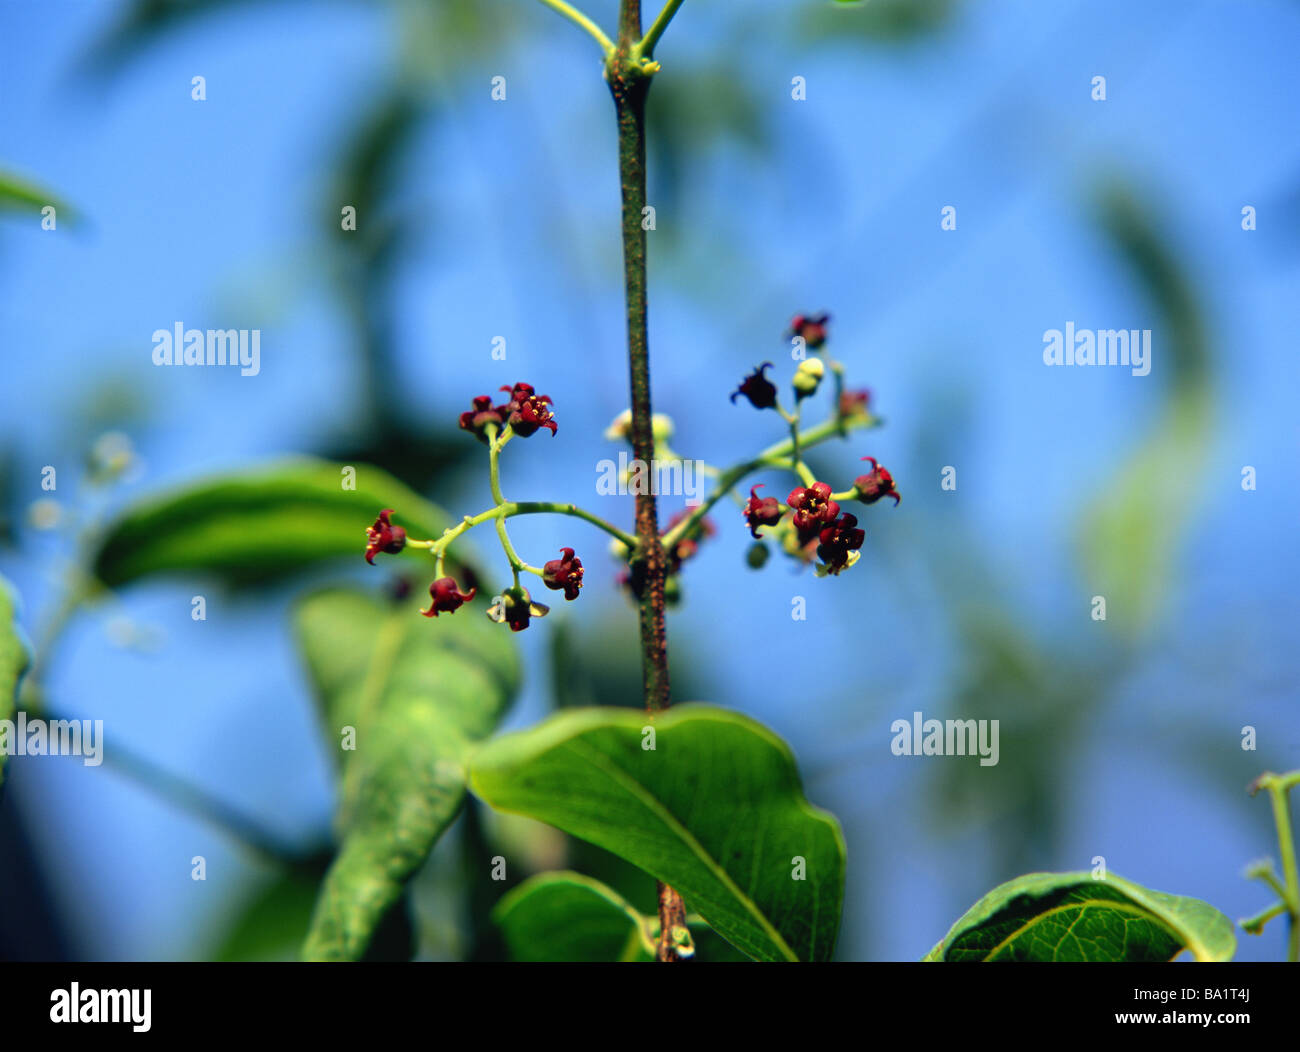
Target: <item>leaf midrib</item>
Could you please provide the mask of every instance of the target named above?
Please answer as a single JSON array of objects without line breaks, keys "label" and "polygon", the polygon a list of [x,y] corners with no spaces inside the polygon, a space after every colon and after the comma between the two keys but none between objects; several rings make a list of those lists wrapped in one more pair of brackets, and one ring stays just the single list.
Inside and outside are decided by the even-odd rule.
[{"label": "leaf midrib", "polygon": [[1204,959],[1202,952],[1207,950],[1199,941],[1180,931],[1162,917],[1150,910],[1135,903],[1117,899],[1087,898],[1054,907],[1034,915],[985,954],[982,960],[989,961],[1001,950],[1036,924],[1053,915],[1073,909],[1083,910],[1089,908],[1107,908],[1130,912],[1153,921],[1165,929],[1184,948],[1190,950],[1198,960]]},{"label": "leaf midrib", "polygon": [[609,775],[645,804],[669,829],[675,832],[705,866],[742,905],[772,942],[788,960],[798,962],[799,958],[753,900],[743,892],[727,872],[658,798],[624,770],[610,762],[605,754],[577,738],[570,738],[563,744]]}]

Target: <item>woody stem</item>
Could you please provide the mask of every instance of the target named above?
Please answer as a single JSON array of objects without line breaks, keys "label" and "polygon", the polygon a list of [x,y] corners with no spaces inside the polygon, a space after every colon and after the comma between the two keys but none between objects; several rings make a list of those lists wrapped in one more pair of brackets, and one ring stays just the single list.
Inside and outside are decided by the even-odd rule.
[{"label": "woody stem", "polygon": [[[618,154],[622,204],[622,235],[631,402],[631,437],[634,454],[643,464],[654,464],[655,445],[652,424],[647,316],[646,231],[643,222],[646,205],[646,167],[645,106],[651,79],[637,51],[641,36],[640,0],[620,0],[617,44],[606,65],[606,77],[615,105],[618,135]],[[636,559],[642,561],[639,615],[644,705],[651,714],[669,706],[670,688],[665,617],[666,554],[659,537],[655,494],[641,491],[636,496]],[[658,885],[660,929],[656,960],[680,961],[674,934],[685,929],[685,905],[679,893],[662,882]]]}]

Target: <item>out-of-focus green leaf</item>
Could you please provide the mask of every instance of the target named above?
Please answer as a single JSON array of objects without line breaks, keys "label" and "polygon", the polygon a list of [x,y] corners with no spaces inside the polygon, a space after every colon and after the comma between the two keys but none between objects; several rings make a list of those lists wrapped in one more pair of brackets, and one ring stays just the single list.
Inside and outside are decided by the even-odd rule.
[{"label": "out-of-focus green leaf", "polygon": [[[211,573],[229,584],[263,583],[335,558],[363,558],[366,531],[382,508],[394,508],[393,522],[404,527],[413,538],[438,537],[449,522],[443,512],[381,470],[364,464],[355,465],[355,489],[344,489],[344,465],[305,458],[279,462],[259,469],[197,482],[132,506],[107,530],[93,561],[95,575],[108,587],[118,587],[158,573]],[[427,551],[409,548],[397,558],[430,562]]]},{"label": "out-of-focus green leaf", "polygon": [[531,730],[498,738],[479,750],[472,759],[471,786],[476,795],[496,808],[538,818],[615,853],[679,890],[688,906],[734,946],[759,960],[829,960],[838,931],[844,880],[845,850],[837,821],[807,803],[789,747],[762,726],[738,714],[698,705],[676,707],[654,719],[655,749],[644,748],[646,715],[612,708],[566,711]]},{"label": "out-of-focus green leaf", "polygon": [[519,682],[517,660],[509,633],[470,611],[429,621],[419,615],[417,602],[385,603],[351,590],[329,590],[304,599],[295,612],[295,629],[321,708],[326,737],[332,749],[344,744],[346,728],[355,728],[355,749],[343,749],[338,826],[342,844],[322,887],[303,954],[310,959],[355,960],[362,955],[374,929],[462,806],[465,792],[465,770],[471,746],[493,732]]},{"label": "out-of-focus green leaf", "polygon": [[1157,312],[1159,323],[1154,327],[1149,377],[1136,382],[1157,384],[1165,397],[1157,420],[1128,463],[1107,474],[1101,496],[1092,501],[1080,528],[1083,562],[1091,594],[1106,597],[1106,622],[1126,639],[1134,639],[1154,621],[1179,550],[1179,543],[1206,487],[1205,475],[1194,467],[1204,458],[1214,416],[1209,364],[1211,356],[1199,300],[1177,257],[1151,219],[1152,210],[1121,185],[1109,185],[1098,194],[1099,221]]},{"label": "out-of-focus green leaf", "polygon": [[320,875],[297,870],[288,870],[257,889],[239,910],[212,956],[216,961],[289,961],[297,959],[309,926],[320,883]]},{"label": "out-of-focus green leaf", "polygon": [[797,16],[806,36],[814,41],[856,39],[892,44],[908,42],[942,30],[951,22],[959,5],[957,0],[839,0],[833,5],[811,5],[806,12],[800,11]]},{"label": "out-of-focus green leaf", "polygon": [[[556,707],[573,708],[607,705],[641,708],[643,704],[638,631],[635,618],[606,616],[579,623],[567,618],[549,630],[553,702]],[[673,696],[682,699],[707,696],[709,683],[697,670],[708,662],[692,660],[690,641],[674,642],[674,666]]]},{"label": "out-of-focus green leaf", "polygon": [[1200,900],[1153,891],[1111,874],[1102,880],[1085,873],[1030,873],[998,886],[975,904],[927,955],[925,961],[1151,962],[1168,961],[1186,950],[1198,961],[1230,961],[1237,945],[1232,923],[1227,917]]},{"label": "out-of-focus green leaf", "polygon": [[[0,719],[10,719],[13,715],[18,683],[29,662],[29,650],[18,628],[16,595],[8,581],[0,576]],[[8,750],[0,751],[0,778],[2,778]]]},{"label": "out-of-focus green leaf", "polygon": [[54,206],[58,220],[70,225],[76,222],[78,217],[74,210],[55,195],[46,189],[20,177],[7,172],[0,172],[0,210],[28,212],[39,214],[45,206]]}]

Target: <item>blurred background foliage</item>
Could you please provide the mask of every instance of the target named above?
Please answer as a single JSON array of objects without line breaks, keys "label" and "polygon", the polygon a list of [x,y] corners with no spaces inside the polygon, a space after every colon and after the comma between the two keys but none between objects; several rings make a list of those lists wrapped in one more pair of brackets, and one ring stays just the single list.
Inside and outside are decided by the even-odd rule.
[{"label": "blurred background foliage", "polygon": [[[812,800],[841,816],[851,856],[841,957],[919,957],[988,886],[1030,869],[1086,869],[1097,854],[1133,879],[1247,914],[1257,898],[1238,870],[1270,843],[1268,815],[1242,791],[1256,772],[1300,763],[1294,692],[1296,469],[1293,419],[1298,161],[1278,145],[1295,103],[1293,6],[974,4],[945,1],[690,3],[664,42],[649,114],[655,406],[677,417],[677,449],[721,463],[775,437],[724,399],[757,360],[780,359],[782,324],[799,309],[832,309],[834,349],[888,423],[869,446],[817,450],[818,477],[849,478],[863,452],[881,456],[899,480],[904,504],[867,512],[868,556],[851,574],[824,583],[743,569],[745,535],[724,505],[671,621],[674,695],[742,708],[792,741]],[[624,407],[612,118],[590,40],[526,0],[389,0],[383,4],[149,0],[105,5],[50,4],[35,24],[42,46],[8,58],[2,93],[11,135],[0,240],[17,372],[0,429],[0,534],[60,710],[109,717],[127,741],[103,771],[13,769],[0,808],[0,902],[0,950],[5,956],[286,958],[296,955],[330,853],[328,784],[301,670],[281,628],[290,592],[228,598],[222,626],[195,644],[169,618],[182,589],[149,588],[65,620],[58,597],[76,585],[76,533],[105,510],[160,483],[289,451],[379,465],[457,515],[484,503],[479,447],[454,428],[470,396],[525,377],[556,397],[561,436],[506,465],[506,489],[584,502],[604,423]],[[490,959],[506,953],[491,910],[530,874],[567,867],[602,880],[649,914],[654,884],[619,859],[535,823],[494,815],[472,801],[394,910],[371,956]],[[564,705],[636,704],[635,623],[586,533],[587,592],[524,638],[526,685],[517,723]],[[269,330],[259,381],[173,380],[148,367],[146,333],[180,317]],[[1072,318],[1080,326],[1153,329],[1153,373],[1043,369],[1040,334]],[[912,714],[1001,720],[1000,765],[891,757],[889,724]],[[130,471],[66,470],[79,492],[33,512],[41,465],[83,462],[105,432],[130,436]],[[66,245],[44,247],[33,216],[54,192],[77,207]],[[140,257],[163,251],[173,222],[188,254],[170,282]],[[529,552],[572,542],[568,526],[529,523]],[[214,119],[191,116],[188,78],[206,71]],[[191,854],[212,857],[211,891],[188,886]],[[101,275],[126,271],[140,309],[116,313],[123,291]],[[810,596],[812,623],[790,627],[790,594]],[[1271,935],[1243,943],[1242,956],[1278,956]],[[1262,492],[1241,492],[1240,464],[1259,467]],[[74,290],[78,310],[99,322],[59,325]],[[509,365],[489,361],[491,337],[508,336]],[[1240,231],[1244,203],[1259,206],[1260,231]],[[139,187],[106,150],[145,166]],[[485,880],[495,855],[510,859],[507,881]],[[944,204],[958,207],[958,232],[938,230]],[[1088,97],[1096,73],[1110,77],[1107,103]],[[1260,728],[1260,752],[1240,749],[1245,724]],[[614,0],[592,0],[591,14],[611,26]],[[488,101],[495,74],[510,85],[505,106]],[[794,75],[808,78],[808,103],[789,100]],[[958,490],[938,489],[944,465],[957,465]],[[340,230],[341,205],[357,208],[357,231]],[[154,187],[156,213],[126,212]],[[1107,621],[1091,621],[1092,596],[1107,596]]]}]

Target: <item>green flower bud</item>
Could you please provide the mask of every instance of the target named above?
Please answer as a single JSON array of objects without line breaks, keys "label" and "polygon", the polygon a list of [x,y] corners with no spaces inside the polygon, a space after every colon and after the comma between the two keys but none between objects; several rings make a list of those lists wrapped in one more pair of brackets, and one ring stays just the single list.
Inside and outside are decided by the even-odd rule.
[{"label": "green flower bud", "polygon": [[746,562],[749,567],[756,570],[762,569],[771,555],[768,546],[762,542],[755,542],[748,547],[746,554]]},{"label": "green flower bud", "polygon": [[825,366],[820,358],[807,358],[797,368],[792,384],[796,395],[796,399],[800,400],[815,393],[825,373]]}]

